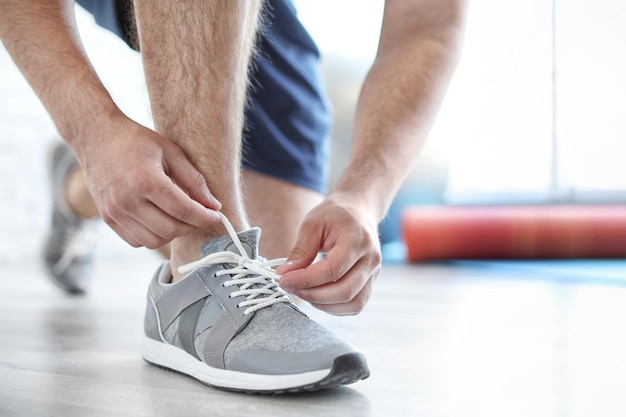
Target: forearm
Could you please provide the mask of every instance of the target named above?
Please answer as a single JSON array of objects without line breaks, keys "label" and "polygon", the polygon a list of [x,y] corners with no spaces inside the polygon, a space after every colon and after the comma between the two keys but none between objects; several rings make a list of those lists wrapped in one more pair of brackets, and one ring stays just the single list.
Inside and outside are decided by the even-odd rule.
[{"label": "forearm", "polygon": [[89,62],[80,41],[75,22],[73,1],[29,0],[0,0],[0,37],[6,48],[48,111],[63,138],[75,148],[81,138],[95,138],[93,134],[105,120],[121,114],[97,76]]},{"label": "forearm", "polygon": [[356,112],[352,152],[348,166],[339,181],[334,192],[353,197],[380,221],[386,213],[398,189],[410,171],[418,153],[427,137],[445,93],[458,59],[460,48],[464,7],[460,4],[458,9],[446,9],[447,15],[438,15],[423,22],[417,22],[401,17],[407,24],[403,27],[397,24],[399,10],[386,10],[378,53],[375,61],[363,85]]}]

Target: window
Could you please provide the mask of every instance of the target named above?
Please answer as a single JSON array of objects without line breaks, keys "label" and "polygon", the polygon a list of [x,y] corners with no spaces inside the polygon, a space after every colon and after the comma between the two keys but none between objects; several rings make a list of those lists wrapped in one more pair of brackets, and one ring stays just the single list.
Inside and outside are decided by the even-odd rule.
[{"label": "window", "polygon": [[[626,164],[622,161],[626,153],[626,55],[622,43],[626,36],[626,4],[609,0],[544,1],[532,0],[521,2],[494,0],[475,0],[470,3],[468,23],[462,59],[424,153],[424,158],[449,167],[444,200],[451,203],[550,202],[593,202],[622,201],[626,199]],[[374,55],[379,31],[383,0],[369,2],[320,0],[315,2],[296,1],[302,20],[317,41],[325,57],[331,95],[339,116],[334,138],[339,160],[344,160],[351,130],[344,125],[351,122],[350,116],[358,89],[343,86],[341,96],[333,89],[338,68],[356,73],[353,82],[360,82]]]},{"label": "window", "polygon": [[[626,4],[606,0],[552,1],[501,2],[490,0],[477,0],[471,4],[464,55],[447,103],[448,113],[443,113],[437,127],[446,134],[447,151],[451,158],[451,169],[447,192],[448,201],[588,202],[622,201],[626,196],[626,166],[621,160],[626,151],[626,78],[626,50],[621,46],[625,33]],[[441,126],[454,118],[461,127],[453,133]]]}]

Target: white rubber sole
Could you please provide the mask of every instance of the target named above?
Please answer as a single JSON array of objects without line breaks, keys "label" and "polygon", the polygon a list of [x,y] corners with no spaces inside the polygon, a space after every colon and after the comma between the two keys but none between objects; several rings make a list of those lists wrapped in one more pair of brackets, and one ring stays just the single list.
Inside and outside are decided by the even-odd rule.
[{"label": "white rubber sole", "polygon": [[331,374],[331,369],[285,375],[274,375],[256,374],[225,370],[211,367],[179,348],[172,345],[154,340],[144,336],[142,351],[142,356],[147,362],[185,374],[213,387],[232,390],[263,393],[280,392],[295,390],[301,390],[317,384]]}]

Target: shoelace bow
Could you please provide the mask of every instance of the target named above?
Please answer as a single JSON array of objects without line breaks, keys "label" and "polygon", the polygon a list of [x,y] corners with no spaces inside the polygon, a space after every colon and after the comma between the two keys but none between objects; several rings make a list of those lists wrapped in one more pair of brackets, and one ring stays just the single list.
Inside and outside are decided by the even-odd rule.
[{"label": "shoelace bow", "polygon": [[244,311],[245,315],[277,303],[291,303],[292,301],[288,294],[281,289],[276,281],[280,276],[274,271],[275,267],[285,262],[286,258],[278,258],[270,261],[263,258],[253,259],[249,257],[234,229],[223,213],[217,212],[230,237],[240,253],[236,253],[228,251],[216,252],[191,263],[183,265],[178,268],[178,273],[187,273],[206,265],[219,264],[235,264],[234,268],[224,269],[217,272],[215,276],[232,275],[230,280],[223,282],[225,287],[237,286],[238,290],[233,291],[229,296],[233,298],[240,296],[245,296],[246,300],[239,303],[238,307],[250,306]]}]

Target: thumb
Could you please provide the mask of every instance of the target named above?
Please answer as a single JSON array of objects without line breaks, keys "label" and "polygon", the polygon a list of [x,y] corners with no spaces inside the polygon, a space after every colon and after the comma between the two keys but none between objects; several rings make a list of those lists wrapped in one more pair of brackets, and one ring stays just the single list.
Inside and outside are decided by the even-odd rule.
[{"label": "thumb", "polygon": [[315,259],[321,247],[321,227],[317,227],[312,223],[305,221],[299,231],[297,240],[286,261],[276,269],[276,273],[281,275],[294,270],[302,269],[310,265]]}]

